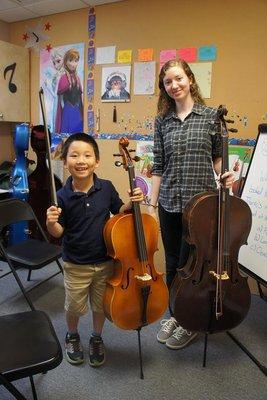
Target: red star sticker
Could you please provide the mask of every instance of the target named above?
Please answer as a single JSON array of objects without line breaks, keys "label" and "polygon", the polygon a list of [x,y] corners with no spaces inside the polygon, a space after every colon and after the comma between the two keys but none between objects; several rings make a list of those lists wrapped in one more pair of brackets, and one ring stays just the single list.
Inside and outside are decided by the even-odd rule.
[{"label": "red star sticker", "polygon": [[29,37],[27,33],[26,33],[22,35],[23,40],[26,41],[27,41],[27,40]]},{"label": "red star sticker", "polygon": [[50,29],[52,25],[51,26],[50,22],[47,22],[45,25],[45,31],[51,30]]},{"label": "red star sticker", "polygon": [[52,48],[52,46],[53,45],[49,44],[47,45],[46,46],[46,51],[50,52]]}]

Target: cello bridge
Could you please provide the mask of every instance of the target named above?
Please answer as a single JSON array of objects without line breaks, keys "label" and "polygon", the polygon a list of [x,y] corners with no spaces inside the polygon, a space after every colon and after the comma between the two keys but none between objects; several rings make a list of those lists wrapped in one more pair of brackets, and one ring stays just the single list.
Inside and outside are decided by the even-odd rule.
[{"label": "cello bridge", "polygon": [[147,281],[151,280],[152,278],[148,273],[144,273],[146,274],[139,276],[141,275],[135,275],[135,277],[136,279],[144,282]]},{"label": "cello bridge", "polygon": [[209,273],[217,279],[220,280],[228,280],[229,278],[227,271],[223,271],[223,273],[222,274],[218,274],[214,272],[216,271],[209,271]]}]

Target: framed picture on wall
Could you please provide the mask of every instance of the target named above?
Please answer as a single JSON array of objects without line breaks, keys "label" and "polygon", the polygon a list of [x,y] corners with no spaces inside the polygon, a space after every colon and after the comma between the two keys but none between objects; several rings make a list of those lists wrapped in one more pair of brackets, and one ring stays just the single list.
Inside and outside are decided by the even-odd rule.
[{"label": "framed picture on wall", "polygon": [[116,65],[109,67],[102,67],[102,73],[101,96],[101,102],[130,102],[130,86],[131,70],[131,66],[127,65],[128,66],[122,65]]}]

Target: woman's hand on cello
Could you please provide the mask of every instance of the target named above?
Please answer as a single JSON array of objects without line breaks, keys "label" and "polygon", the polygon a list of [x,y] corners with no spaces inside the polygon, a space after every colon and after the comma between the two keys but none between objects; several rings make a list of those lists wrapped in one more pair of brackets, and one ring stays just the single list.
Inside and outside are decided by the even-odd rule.
[{"label": "woman's hand on cello", "polygon": [[233,184],[235,180],[235,175],[233,171],[228,171],[221,175],[220,174],[219,180],[221,183],[222,181],[225,186],[225,188],[230,189],[231,189]]}]

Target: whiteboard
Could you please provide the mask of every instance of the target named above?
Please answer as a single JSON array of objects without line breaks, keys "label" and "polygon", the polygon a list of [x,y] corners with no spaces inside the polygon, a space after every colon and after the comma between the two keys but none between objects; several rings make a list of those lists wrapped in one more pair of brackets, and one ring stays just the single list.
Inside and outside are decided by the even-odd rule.
[{"label": "whiteboard", "polygon": [[261,124],[259,127],[259,133],[253,155],[248,171],[241,198],[248,203],[252,213],[252,227],[248,239],[248,244],[241,247],[239,254],[239,262],[241,266],[245,267],[246,271],[259,280],[267,283],[267,124]]}]

